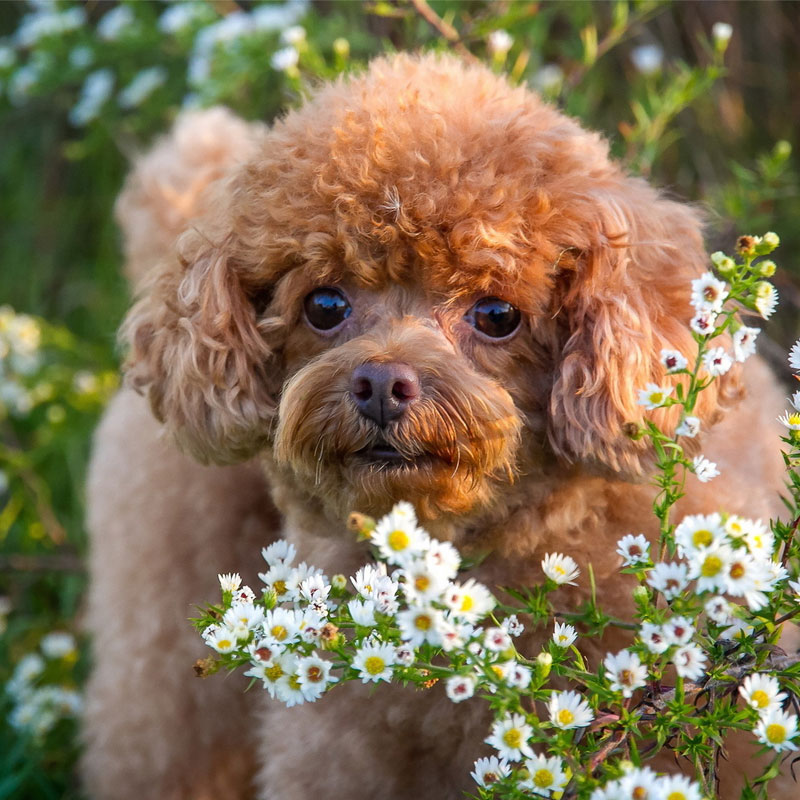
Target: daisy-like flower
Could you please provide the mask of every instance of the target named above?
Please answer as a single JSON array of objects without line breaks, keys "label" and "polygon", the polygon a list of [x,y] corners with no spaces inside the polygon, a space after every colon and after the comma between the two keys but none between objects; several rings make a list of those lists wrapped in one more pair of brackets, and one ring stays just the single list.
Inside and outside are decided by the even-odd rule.
[{"label": "daisy-like flower", "polygon": [[431,606],[412,606],[399,612],[397,616],[397,621],[400,631],[401,638],[413,647],[417,647],[425,642],[435,645],[440,645],[442,640],[440,629],[443,619],[443,615],[441,611]]},{"label": "daisy-like flower", "polygon": [[368,641],[356,652],[351,665],[359,673],[363,683],[383,681],[390,682],[392,675],[392,667],[395,662],[395,647],[388,643],[372,642]]},{"label": "daisy-like flower", "polygon": [[557,584],[561,585],[567,583],[575,586],[574,580],[579,574],[579,570],[577,564],[571,557],[557,553],[552,553],[546,555],[542,563],[542,568],[546,576]]},{"label": "daisy-like flower", "polygon": [[414,660],[414,650],[409,644],[401,644],[395,648],[395,663],[404,666],[410,666]]},{"label": "daisy-like flower", "polygon": [[241,576],[237,573],[231,573],[229,574],[219,574],[218,578],[222,592],[236,592],[241,584]]},{"label": "daisy-like flower", "polygon": [[700,455],[694,457],[692,461],[692,470],[701,482],[708,482],[720,474],[718,469],[716,463],[710,461],[704,456]]},{"label": "daisy-like flower", "polygon": [[793,407],[796,411],[800,411],[800,391],[796,391],[789,399]]},{"label": "daisy-like flower", "polygon": [[328,613],[327,599],[331,589],[324,576],[320,574],[315,574],[302,581],[299,586],[299,596],[308,603],[309,607],[316,612],[324,616]]},{"label": "daisy-like flower", "polygon": [[661,800],[662,796],[660,789],[660,779],[649,767],[643,768],[633,768],[619,780],[619,796],[626,798],[638,798],[642,800]]},{"label": "daisy-like flower", "polygon": [[532,726],[528,725],[523,714],[511,714],[493,723],[491,735],[484,740],[497,750],[501,758],[514,762],[519,761],[524,757],[530,757],[534,755],[528,741],[533,732]]},{"label": "daisy-like flower", "polygon": [[671,643],[670,639],[665,635],[662,627],[651,622],[643,622],[639,632],[639,637],[650,652],[655,654],[659,654],[665,652],[670,647]]},{"label": "daisy-like flower", "polygon": [[572,625],[555,622],[554,627],[554,631],[552,638],[556,645],[563,648],[567,648],[573,644],[578,636],[576,630]]},{"label": "daisy-like flower", "polygon": [[294,570],[291,564],[278,562],[270,566],[267,572],[258,574],[259,579],[264,583],[267,588],[275,592],[277,601],[281,602],[295,599],[290,597],[289,582],[292,577]]},{"label": "daisy-like flower", "polygon": [[379,550],[383,558],[390,563],[402,566],[408,563],[413,558],[421,557],[428,544],[428,537],[426,533],[417,527],[416,520],[413,515],[405,513],[399,513],[396,508],[380,520],[371,535],[371,541]]},{"label": "daisy-like flower", "polygon": [[717,347],[709,350],[703,355],[703,364],[709,374],[713,377],[721,376],[727,373],[733,365],[733,361],[729,354],[721,347]]},{"label": "daisy-like flower", "polygon": [[508,649],[512,646],[511,639],[509,635],[505,629],[500,627],[492,627],[485,630],[483,642],[486,649],[495,652],[501,652]]},{"label": "daisy-like flower", "polygon": [[299,684],[304,696],[307,701],[313,701],[324,693],[329,684],[336,682],[338,678],[330,676],[331,663],[320,658],[315,653],[310,656],[300,659],[297,665],[297,672]]},{"label": "daisy-like flower", "polygon": [[291,564],[296,556],[296,549],[293,544],[285,540],[278,540],[267,547],[262,549],[262,556],[269,566],[274,566],[278,564]]},{"label": "daisy-like flower", "polygon": [[438,600],[448,581],[447,577],[429,564],[427,559],[415,559],[408,563],[405,569],[399,571],[399,575],[402,581],[402,588],[407,599],[412,602],[421,602]]},{"label": "daisy-like flower", "polygon": [[712,311],[718,313],[722,310],[723,303],[728,295],[727,284],[719,280],[710,272],[706,272],[698,278],[692,281],[691,303],[697,311]]},{"label": "daisy-like flower", "polygon": [[724,542],[725,538],[725,531],[721,516],[716,513],[708,515],[686,515],[675,529],[675,540],[678,547],[678,552],[682,555],[690,554],[700,549]]},{"label": "daisy-like flower", "polygon": [[696,333],[704,336],[713,333],[716,325],[717,314],[709,310],[701,310],[695,315],[690,322],[690,328]]},{"label": "daisy-like flower", "polygon": [[743,526],[745,543],[748,549],[754,556],[769,560],[772,554],[774,546],[774,536],[761,519],[757,520],[745,520]]},{"label": "daisy-like flower", "polygon": [[688,438],[692,438],[696,437],[700,429],[700,419],[694,416],[687,415],[676,428],[675,433],[678,436],[684,436]]},{"label": "daisy-like flower", "polygon": [[656,409],[664,406],[669,398],[673,390],[673,386],[662,386],[652,383],[648,383],[644,389],[638,391],[638,404],[645,407],[648,410]]},{"label": "daisy-like flower", "polygon": [[484,617],[494,608],[495,600],[489,591],[485,586],[470,578],[463,584],[450,583],[444,591],[441,600],[450,610],[454,617],[474,624]]},{"label": "daisy-like flower", "polygon": [[795,431],[800,430],[800,412],[794,411],[796,412],[785,412],[782,416],[777,418],[779,422],[791,431]]},{"label": "daisy-like flower", "polygon": [[456,548],[450,542],[443,542],[432,539],[426,552],[424,558],[429,567],[446,580],[453,580],[457,573],[461,563],[461,558]]},{"label": "daisy-like flower", "polygon": [[725,591],[727,571],[733,559],[733,551],[729,546],[722,544],[715,544],[710,547],[701,549],[692,554],[689,566],[689,577],[697,580],[697,592],[712,591]]},{"label": "daisy-like flower", "polygon": [[604,663],[612,691],[620,691],[625,698],[630,698],[635,690],[646,685],[648,673],[646,668],[635,653],[624,650],[615,655],[607,654]]},{"label": "daisy-like flower", "polygon": [[548,709],[551,721],[557,728],[568,729],[588,726],[592,721],[594,717],[593,713],[587,702],[576,692],[572,691],[552,692],[548,705]]},{"label": "daisy-like flower", "polygon": [[374,600],[362,601],[356,597],[348,602],[347,607],[355,624],[365,627],[371,627],[376,624]]},{"label": "daisy-like flower", "polygon": [[778,302],[778,293],[775,287],[770,283],[766,281],[761,281],[756,284],[753,302],[756,310],[763,319],[768,319],[774,311]]},{"label": "daisy-like flower", "polygon": [[619,540],[616,552],[623,557],[623,566],[630,566],[649,561],[649,543],[643,534],[631,535],[633,534],[627,534]]},{"label": "daisy-like flower", "polygon": [[519,620],[516,614],[512,614],[503,621],[501,625],[512,637],[519,637],[524,631],[524,625]]},{"label": "daisy-like flower", "polygon": [[734,357],[736,361],[741,363],[745,361],[756,352],[756,339],[761,331],[757,328],[742,326],[733,334],[732,340]]},{"label": "daisy-like flower", "polygon": [[237,638],[236,633],[227,627],[224,626],[216,628],[205,640],[207,645],[219,653],[224,654],[233,652],[237,646]]},{"label": "daisy-like flower", "polygon": [[705,604],[704,608],[708,618],[718,625],[729,625],[733,617],[731,604],[725,598],[718,596],[713,596]]},{"label": "daisy-like flower", "polygon": [[489,787],[509,774],[509,765],[505,759],[500,759],[496,756],[487,757],[476,760],[471,776],[480,787]]},{"label": "daisy-like flower", "polygon": [[690,641],[694,633],[694,628],[691,621],[687,618],[682,616],[674,616],[662,625],[662,631],[669,644],[684,645]]},{"label": "daisy-like flower", "polygon": [[668,349],[662,349],[660,355],[662,363],[668,373],[674,373],[687,368],[688,364],[687,360],[680,351]]},{"label": "daisy-like flower", "polygon": [[251,631],[260,626],[264,619],[264,611],[260,608],[251,603],[233,603],[223,616],[223,625],[228,626],[231,630],[235,630],[241,626],[247,631]]},{"label": "daisy-like flower", "polygon": [[264,687],[269,693],[271,697],[277,697],[278,686],[281,682],[286,683],[291,675],[295,675],[297,660],[291,653],[277,653],[271,660],[255,662],[251,669],[244,673],[245,676],[261,679]]},{"label": "daisy-like flower", "polygon": [[568,779],[563,769],[563,763],[561,759],[555,756],[549,758],[540,754],[525,761],[525,766],[530,776],[519,784],[523,787],[528,789],[534,794],[548,797],[553,793],[560,792],[566,784]]},{"label": "daisy-like flower", "polygon": [[791,741],[797,734],[797,715],[787,713],[780,710],[774,710],[762,715],[754,730],[755,734],[759,741],[778,752],[786,750],[797,750],[798,746]]},{"label": "daisy-like flower", "polygon": [[748,705],[755,709],[762,715],[781,708],[782,703],[786,698],[786,694],[780,691],[780,684],[774,676],[756,673],[746,677],[739,689],[740,694]]},{"label": "daisy-like flower", "polygon": [[394,614],[397,609],[396,595],[399,588],[399,584],[386,574],[386,566],[383,562],[376,565],[364,565],[351,580],[357,592],[366,600],[374,601],[376,609],[379,613]]},{"label": "daisy-like flower", "polygon": [[448,698],[455,703],[468,699],[473,696],[476,683],[474,676],[468,675],[454,675],[447,680],[445,684],[445,688]]},{"label": "daisy-like flower", "polygon": [[653,588],[662,593],[667,600],[675,599],[688,585],[688,568],[686,564],[674,562],[659,562],[648,572],[647,583]]},{"label": "daisy-like flower", "polygon": [[661,777],[660,784],[661,796],[667,800],[702,800],[702,794],[698,785],[682,775],[670,775]]},{"label": "daisy-like flower", "polygon": [[702,650],[696,645],[692,644],[687,644],[677,649],[673,655],[671,660],[680,676],[696,682],[703,674],[706,657]]},{"label": "daisy-like flower", "polygon": [[732,552],[730,560],[727,565],[724,580],[724,591],[735,597],[744,596],[756,590],[763,581],[768,578],[765,572],[763,563],[756,560],[754,556],[743,549],[737,549]]},{"label": "daisy-like flower", "polygon": [[788,360],[789,364],[792,370],[796,372],[800,372],[800,340],[797,340],[789,351]]},{"label": "daisy-like flower", "polygon": [[273,640],[279,643],[286,644],[296,640],[299,634],[299,621],[294,611],[282,608],[276,608],[266,612],[264,618],[263,627],[266,638]]}]

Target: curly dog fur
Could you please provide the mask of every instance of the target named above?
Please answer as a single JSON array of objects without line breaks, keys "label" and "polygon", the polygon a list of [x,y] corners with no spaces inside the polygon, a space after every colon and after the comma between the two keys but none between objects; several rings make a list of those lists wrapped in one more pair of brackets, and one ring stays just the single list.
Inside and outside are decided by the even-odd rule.
[{"label": "curly dog fur", "polygon": [[[427,529],[469,553],[491,552],[475,576],[493,587],[538,581],[544,552],[569,552],[585,570],[592,562],[602,604],[627,614],[631,588],[617,570],[616,539],[630,531],[655,535],[648,447],[626,435],[626,424],[642,420],[635,390],[664,377],[659,352],[666,346],[691,356],[689,281],[707,267],[698,212],[666,198],[610,161],[606,142],[529,93],[484,69],[448,58],[400,56],[374,62],[363,75],[321,87],[313,98],[270,128],[245,124],[222,110],[185,114],[168,137],[138,161],[118,204],[129,274],[140,295],[122,329],[130,348],[127,388],[114,401],[98,433],[89,485],[93,580],[88,609],[96,662],[88,693],[84,776],[93,798],[238,798],[252,795],[275,800],[369,796],[391,799],[457,797],[469,784],[469,765],[482,752],[487,720],[478,703],[452,706],[439,686],[421,693],[389,687],[367,702],[365,687],[348,683],[317,703],[288,710],[244,689],[237,677],[193,680],[190,666],[205,648],[186,621],[194,605],[216,596],[215,573],[237,570],[254,583],[259,548],[278,535],[294,541],[302,557],[332,573],[353,570],[366,554],[342,529],[351,509],[381,515],[398,499],[411,499]],[[724,476],[709,485],[690,477],[680,513],[725,509],[755,517],[775,514],[783,467],[773,438],[754,443],[749,432],[768,430],[783,400],[763,364],[755,359],[705,392],[697,414],[703,421],[702,451],[719,464]],[[364,365],[410,365],[419,391],[398,418],[383,426],[360,411],[353,389],[353,373]],[[470,325],[469,310],[485,297],[499,297],[520,309],[523,323],[512,336],[492,339]],[[336,287],[351,305],[350,316],[330,331],[314,329],[304,314],[304,299],[318,287]],[[364,462],[363,453],[390,447],[412,466],[391,469]],[[588,594],[587,582],[559,591],[558,605],[575,608]],[[623,644],[610,637],[584,643],[590,659]],[[655,416],[669,430],[677,420],[668,410]],[[732,786],[743,759],[722,771]],[[531,649],[549,632],[535,631],[528,638]]]}]

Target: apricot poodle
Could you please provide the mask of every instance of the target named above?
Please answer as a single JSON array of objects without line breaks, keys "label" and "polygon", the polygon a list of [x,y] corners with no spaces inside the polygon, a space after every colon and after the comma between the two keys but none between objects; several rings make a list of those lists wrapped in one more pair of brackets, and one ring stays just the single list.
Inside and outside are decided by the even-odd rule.
[{"label": "apricot poodle", "polygon": [[[217,597],[216,573],[237,570],[255,586],[260,548],[279,535],[293,541],[302,557],[332,573],[355,569],[366,554],[343,528],[348,511],[382,514],[398,499],[411,500],[428,530],[468,553],[492,550],[475,575],[491,587],[539,581],[544,552],[569,552],[584,569],[592,562],[602,603],[626,614],[630,587],[620,575],[614,543],[629,531],[655,534],[648,446],[626,436],[626,423],[642,420],[636,389],[664,377],[658,354],[666,346],[692,355],[690,281],[708,266],[697,212],[664,196],[610,160],[605,139],[486,69],[443,57],[398,56],[375,61],[364,74],[321,87],[312,99],[270,127],[246,124],[222,109],[183,114],[171,134],[137,162],[118,203],[130,277],[140,294],[122,329],[129,348],[127,387],[114,399],[97,434],[89,484],[92,586],[88,611],[96,661],[88,692],[83,773],[93,798],[215,798],[436,800],[463,796],[473,758],[486,752],[487,719],[478,702],[452,706],[439,686],[424,692],[387,687],[371,698],[363,686],[347,683],[316,704],[284,709],[237,676],[194,679],[191,665],[208,652],[187,621],[196,605]],[[681,513],[721,510],[765,517],[777,512],[782,465],[772,436],[753,442],[751,432],[768,430],[783,401],[765,366],[755,359],[702,395],[703,453],[718,463],[724,477],[705,485],[690,477]],[[588,592],[585,582],[558,597],[565,607],[578,605]],[[603,656],[614,641],[585,642],[588,657]],[[733,782],[740,762],[722,770]]]}]

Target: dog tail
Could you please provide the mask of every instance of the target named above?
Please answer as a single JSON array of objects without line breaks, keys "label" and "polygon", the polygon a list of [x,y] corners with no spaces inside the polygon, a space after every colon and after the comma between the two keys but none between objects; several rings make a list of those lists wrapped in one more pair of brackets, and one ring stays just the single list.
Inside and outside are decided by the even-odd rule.
[{"label": "dog tail", "polygon": [[178,117],[171,131],[157,142],[152,149],[137,158],[115,205],[115,216],[122,230],[126,274],[134,290],[138,289],[151,269],[170,252],[178,236],[191,220],[206,211],[210,185],[227,174],[254,154],[265,128],[262,124],[245,122],[226,109],[218,107],[210,109],[184,112]]}]

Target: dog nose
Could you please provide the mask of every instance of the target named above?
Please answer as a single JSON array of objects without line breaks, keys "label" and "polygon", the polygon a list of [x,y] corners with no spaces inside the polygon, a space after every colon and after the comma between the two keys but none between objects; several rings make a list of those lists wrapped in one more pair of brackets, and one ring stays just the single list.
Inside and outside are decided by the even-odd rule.
[{"label": "dog nose", "polygon": [[361,365],[354,370],[351,383],[351,394],[361,414],[374,421],[382,428],[392,421],[402,416],[406,409],[420,396],[420,386],[419,379],[414,369],[403,363],[367,363]]}]

